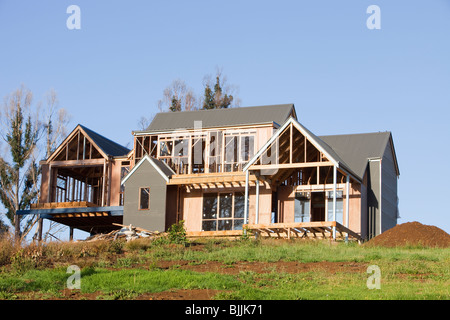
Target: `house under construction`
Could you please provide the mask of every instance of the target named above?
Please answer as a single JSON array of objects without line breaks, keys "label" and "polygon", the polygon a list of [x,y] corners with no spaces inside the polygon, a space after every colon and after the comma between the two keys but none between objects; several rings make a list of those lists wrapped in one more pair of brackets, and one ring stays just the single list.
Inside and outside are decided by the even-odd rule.
[{"label": "house under construction", "polygon": [[41,196],[38,203],[17,214],[38,214],[44,218],[92,233],[104,233],[119,227],[112,223],[138,226],[145,229],[163,231],[183,219],[187,232],[192,237],[241,235],[244,229],[261,235],[295,237],[352,237],[358,239],[368,239],[396,225],[398,216],[397,182],[399,171],[392,135],[387,132],[324,136],[317,136],[298,121],[294,104],[255,107],[158,113],[146,130],[133,132],[134,148],[130,150],[81,125],[76,127],[49,158],[41,162],[42,169]]}]

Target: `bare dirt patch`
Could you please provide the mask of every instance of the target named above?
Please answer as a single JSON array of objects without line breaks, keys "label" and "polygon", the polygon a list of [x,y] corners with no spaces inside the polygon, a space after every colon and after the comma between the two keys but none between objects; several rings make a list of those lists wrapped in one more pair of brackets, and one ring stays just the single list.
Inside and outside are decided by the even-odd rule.
[{"label": "bare dirt patch", "polygon": [[240,261],[229,264],[225,264],[221,262],[213,261],[207,261],[203,263],[197,263],[189,261],[159,261],[156,267],[163,269],[176,269],[189,270],[197,272],[211,272],[225,274],[230,274],[234,275],[243,272],[268,273],[273,272],[298,273],[314,271],[323,271],[334,274],[338,272],[365,272],[368,264],[352,262],[331,262],[327,261],[304,263],[293,261],[263,262],[252,262]]},{"label": "bare dirt patch", "polygon": [[135,300],[211,300],[214,296],[220,292],[219,290],[203,289],[177,289],[179,290],[173,289],[175,290],[170,290],[157,293],[145,294],[138,296]]}]

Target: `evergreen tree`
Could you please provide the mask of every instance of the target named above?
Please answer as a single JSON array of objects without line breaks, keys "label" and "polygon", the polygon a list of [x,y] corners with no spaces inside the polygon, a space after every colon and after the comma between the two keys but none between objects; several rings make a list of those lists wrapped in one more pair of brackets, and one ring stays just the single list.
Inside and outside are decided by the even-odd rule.
[{"label": "evergreen tree", "polygon": [[209,84],[206,84],[204,94],[203,109],[207,110],[210,109],[217,109],[228,108],[231,104],[233,100],[233,95],[223,94],[223,91],[220,78],[220,74],[216,76],[216,82],[214,86],[214,91],[212,91]]},{"label": "evergreen tree", "polygon": [[215,109],[216,107],[214,98],[214,94],[208,84],[207,86],[206,84],[204,93],[203,108],[201,108],[207,110],[211,109]]},{"label": "evergreen tree", "polygon": [[176,96],[172,96],[171,104],[169,108],[170,111],[172,112],[181,111],[181,102]]}]

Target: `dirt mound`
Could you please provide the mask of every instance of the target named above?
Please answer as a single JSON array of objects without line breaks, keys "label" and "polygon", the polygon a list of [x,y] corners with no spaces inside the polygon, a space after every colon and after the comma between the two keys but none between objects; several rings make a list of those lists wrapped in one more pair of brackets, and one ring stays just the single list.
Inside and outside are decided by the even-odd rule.
[{"label": "dirt mound", "polygon": [[409,222],[398,225],[386,231],[367,242],[366,245],[375,246],[395,247],[398,246],[415,246],[438,247],[450,247],[450,235],[443,230],[435,226],[424,225],[416,221],[414,222]]}]

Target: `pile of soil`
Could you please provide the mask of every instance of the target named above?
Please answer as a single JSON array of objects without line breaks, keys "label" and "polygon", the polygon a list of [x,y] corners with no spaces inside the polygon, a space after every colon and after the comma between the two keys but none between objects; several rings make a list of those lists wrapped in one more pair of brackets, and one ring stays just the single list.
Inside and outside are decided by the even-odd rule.
[{"label": "pile of soil", "polygon": [[437,247],[441,247],[445,248],[450,246],[450,235],[443,230],[435,226],[425,225],[415,221],[416,222],[409,222],[398,225],[386,231],[367,242],[366,245],[375,246],[393,247],[402,246],[414,246]]}]

